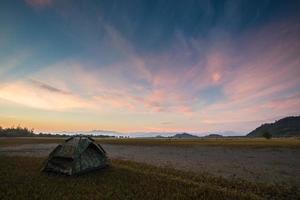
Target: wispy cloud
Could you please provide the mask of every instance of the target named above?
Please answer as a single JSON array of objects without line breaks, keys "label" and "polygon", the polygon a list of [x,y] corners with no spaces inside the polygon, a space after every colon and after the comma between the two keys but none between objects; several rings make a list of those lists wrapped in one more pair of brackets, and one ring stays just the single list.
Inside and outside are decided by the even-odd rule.
[{"label": "wispy cloud", "polygon": [[25,2],[31,6],[32,6],[36,8],[43,8],[51,6],[53,2],[53,0],[25,0]]},{"label": "wispy cloud", "polygon": [[[70,61],[59,63],[39,72],[35,77],[47,77],[47,82],[61,85],[68,91],[72,91],[83,97],[89,98],[94,107],[116,109],[123,109],[133,112],[144,112],[169,113],[191,115],[205,122],[234,122],[244,118],[245,121],[252,121],[257,118],[262,119],[269,118],[274,114],[281,115],[280,111],[276,109],[269,113],[260,106],[277,98],[279,94],[292,93],[288,90],[299,88],[299,81],[298,58],[294,54],[300,48],[296,45],[292,45],[298,38],[290,36],[287,41],[283,32],[273,33],[273,28],[262,31],[273,37],[262,42],[260,38],[266,35],[254,34],[249,38],[241,40],[246,43],[253,40],[259,41],[254,49],[250,48],[236,51],[243,44],[228,41],[220,46],[216,45],[203,53],[198,46],[204,42],[192,40],[183,42],[186,55],[180,54],[182,48],[176,47],[160,55],[142,56],[138,55],[131,44],[115,29],[108,27],[109,31],[118,48],[127,55],[125,60],[110,65],[99,67],[82,62]],[[218,87],[222,93],[212,102],[206,93],[216,89],[213,87]],[[184,60],[188,60],[182,63],[173,62],[174,54]],[[255,49],[265,48],[272,41],[272,46],[267,50],[256,52]],[[36,84],[52,91],[59,91],[46,85]],[[193,55],[194,62],[188,63],[189,55]],[[72,77],[67,76],[72,70]],[[285,67],[282,67],[283,62]]]},{"label": "wispy cloud", "polygon": [[[241,51],[231,65],[237,67],[228,68],[229,72],[227,75],[226,80],[222,85],[225,98],[221,101],[206,107],[201,111],[203,121],[208,123],[238,123],[242,124],[248,121],[263,121],[271,118],[275,116],[284,116],[298,113],[299,108],[299,99],[297,93],[300,87],[300,73],[299,66],[300,60],[297,55],[300,50],[298,43],[299,40],[297,35],[300,33],[299,27],[291,26],[284,24],[275,24],[265,28],[257,33],[253,33],[243,40],[248,48]],[[273,31],[278,27],[284,28],[283,30]]]},{"label": "wispy cloud", "polygon": [[4,81],[9,80],[12,76],[13,78],[14,71],[21,68],[23,63],[30,59],[33,53],[30,49],[25,49],[27,50],[21,50],[13,53],[8,56],[2,57],[1,56],[0,65],[0,76],[2,81]]},{"label": "wispy cloud", "polygon": [[[74,43],[78,45],[74,52],[59,46],[68,56],[59,56],[44,62],[42,57],[40,63],[28,62],[27,56],[12,56],[0,61],[0,77],[10,77],[6,80],[1,79],[0,98],[28,107],[48,111],[70,111],[79,110],[85,113],[109,116],[120,124],[124,122],[123,114],[130,125],[149,130],[180,130],[213,130],[225,127],[245,130],[267,119],[297,113],[300,108],[299,101],[300,76],[299,63],[300,45],[299,41],[300,29],[297,22],[277,21],[269,25],[250,27],[238,33],[225,28],[239,22],[231,22],[241,16],[239,6],[228,5],[224,11],[224,21],[220,19],[216,27],[197,34],[189,34],[191,30],[183,30],[181,23],[177,31],[172,29],[167,42],[161,41],[163,48],[155,47],[155,51],[143,48],[148,41],[140,41],[139,35],[135,34],[144,26],[134,26],[132,20],[126,20],[117,23],[105,17],[100,8],[86,10],[76,4],[69,4],[51,0],[26,0],[27,4],[35,8],[51,7],[55,2],[55,13],[63,26],[57,31],[63,33],[62,42]],[[212,20],[216,14],[210,1],[203,13],[208,12],[206,18]],[[154,41],[164,35],[160,30],[155,34],[150,29],[149,41]],[[25,67],[33,68],[26,73]],[[119,25],[128,23],[125,28]],[[13,70],[19,67],[23,70]],[[137,29],[127,28],[132,26]],[[171,124],[161,122],[173,122]]]},{"label": "wispy cloud", "polygon": [[67,92],[63,90],[52,86],[41,82],[39,81],[34,80],[30,79],[29,82],[30,82],[34,85],[41,88],[41,89],[48,90],[50,92],[65,94],[70,94],[70,92]]},{"label": "wispy cloud", "polygon": [[5,84],[0,87],[0,98],[9,101],[19,104],[35,108],[50,110],[59,111],[67,110],[75,108],[85,108],[90,106],[87,102],[80,97],[74,94],[70,94],[49,86],[45,84],[39,82],[27,81],[16,81],[10,82]]}]

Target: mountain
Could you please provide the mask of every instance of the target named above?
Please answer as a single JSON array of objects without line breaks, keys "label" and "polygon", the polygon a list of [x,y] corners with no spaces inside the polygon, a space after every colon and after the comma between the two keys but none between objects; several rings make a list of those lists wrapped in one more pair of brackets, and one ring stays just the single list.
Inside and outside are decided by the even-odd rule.
[{"label": "mountain", "polygon": [[211,132],[202,133],[200,134],[204,136],[202,137],[213,136],[211,137],[220,136],[226,137],[229,136],[242,136],[246,134],[244,132],[228,131],[213,131]]},{"label": "mountain", "polygon": [[119,136],[123,136],[123,134],[115,131],[101,130],[93,130],[89,131],[55,131],[47,132],[49,131],[44,131],[43,134],[48,135],[48,134],[57,135],[63,135],[67,136],[76,135],[89,135],[95,137],[99,136],[100,137],[107,137],[112,136],[110,137]]},{"label": "mountain", "polygon": [[93,130],[91,131],[86,131],[86,133],[97,134],[121,134],[119,132],[107,130]]},{"label": "mountain", "polygon": [[296,116],[294,117],[287,117],[279,120],[273,123],[264,124],[254,130],[247,135],[249,137],[262,137],[262,135],[264,132],[268,132],[274,137],[285,137],[296,136],[300,136],[300,116]]},{"label": "mountain", "polygon": [[173,138],[200,138],[197,136],[186,133],[179,133],[181,134],[177,134],[173,136],[171,137]]},{"label": "mountain", "polygon": [[211,134],[204,136],[204,138],[222,138],[223,136],[219,134]]},{"label": "mountain", "polygon": [[157,136],[154,137],[157,138],[167,138],[161,135],[157,135]]},{"label": "mountain", "polygon": [[241,136],[246,134],[242,132],[230,131],[223,131],[221,132],[211,133],[213,134],[217,134],[223,136]]}]

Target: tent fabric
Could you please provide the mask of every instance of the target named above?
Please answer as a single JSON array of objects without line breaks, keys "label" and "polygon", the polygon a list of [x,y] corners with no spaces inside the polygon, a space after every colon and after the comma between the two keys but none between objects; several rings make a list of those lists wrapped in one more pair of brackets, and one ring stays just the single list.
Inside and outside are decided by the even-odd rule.
[{"label": "tent fabric", "polygon": [[80,136],[76,136],[68,139],[63,144],[59,145],[51,152],[47,161],[45,165],[42,170],[48,172],[54,172],[69,175],[77,174],[89,171],[106,167],[108,165],[108,161],[105,150],[98,144],[94,142],[93,138]]}]

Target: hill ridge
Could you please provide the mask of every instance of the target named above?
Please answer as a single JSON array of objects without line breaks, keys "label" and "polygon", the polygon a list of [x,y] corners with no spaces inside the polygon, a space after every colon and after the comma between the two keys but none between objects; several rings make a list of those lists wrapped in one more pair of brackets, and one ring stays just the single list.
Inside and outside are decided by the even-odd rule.
[{"label": "hill ridge", "polygon": [[252,131],[248,134],[246,135],[249,137],[262,137],[262,136],[264,132],[268,132],[274,137],[283,137],[300,136],[300,116],[290,116],[278,120],[273,123],[267,123],[263,124]]}]

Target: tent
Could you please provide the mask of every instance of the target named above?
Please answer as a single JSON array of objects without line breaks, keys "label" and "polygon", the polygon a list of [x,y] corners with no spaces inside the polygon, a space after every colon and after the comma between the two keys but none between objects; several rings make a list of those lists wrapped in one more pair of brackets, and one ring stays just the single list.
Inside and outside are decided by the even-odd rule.
[{"label": "tent", "polygon": [[69,175],[79,174],[80,173],[89,171],[106,167],[108,165],[108,161],[105,150],[90,137],[75,136],[68,139],[62,144],[57,146],[50,154],[42,170],[46,172],[54,172]]}]

